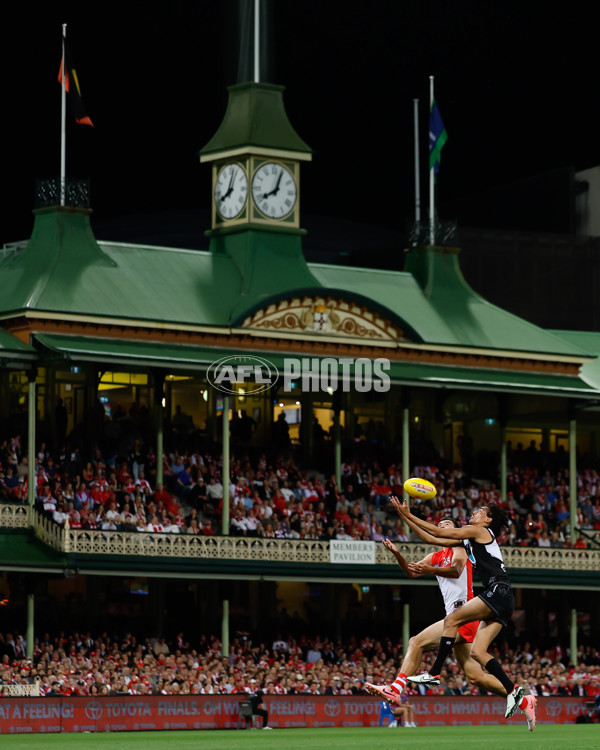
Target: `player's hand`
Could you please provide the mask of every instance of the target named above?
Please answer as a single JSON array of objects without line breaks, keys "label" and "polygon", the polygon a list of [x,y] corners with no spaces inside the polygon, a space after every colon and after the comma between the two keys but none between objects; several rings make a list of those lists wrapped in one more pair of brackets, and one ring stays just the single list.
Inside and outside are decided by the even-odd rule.
[{"label": "player's hand", "polygon": [[400,516],[408,515],[411,512],[408,506],[405,502],[400,500],[397,496],[391,495],[390,498],[390,502],[391,504]]},{"label": "player's hand", "polygon": [[382,543],[386,548],[394,554],[399,554],[399,551],[395,544],[389,539],[385,538]]},{"label": "player's hand", "polygon": [[419,562],[417,563],[413,563],[409,564],[410,571],[417,573],[421,575],[428,574],[433,574],[437,571],[434,567],[424,563]]}]

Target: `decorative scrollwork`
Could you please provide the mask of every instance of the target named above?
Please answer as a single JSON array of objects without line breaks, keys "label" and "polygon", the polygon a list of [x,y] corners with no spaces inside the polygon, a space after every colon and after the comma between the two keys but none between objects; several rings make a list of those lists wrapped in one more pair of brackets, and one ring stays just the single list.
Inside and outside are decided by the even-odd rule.
[{"label": "decorative scrollwork", "polygon": [[382,334],[378,331],[360,324],[355,319],[349,318],[344,318],[338,326],[337,331],[351,336],[362,337],[383,338]]},{"label": "decorative scrollwork", "polygon": [[37,180],[36,185],[35,204],[37,208],[42,208],[62,205],[71,207],[86,208],[90,208],[90,195],[89,180],[69,178],[62,179],[58,178],[43,179]]},{"label": "decorative scrollwork", "polygon": [[268,319],[260,323],[257,327],[266,328],[271,328],[279,330],[284,329],[294,330],[295,329],[302,329],[300,317],[292,313],[286,313],[278,318]]},{"label": "decorative scrollwork", "polygon": [[352,304],[345,300],[323,297],[287,299],[256,312],[242,324],[244,328],[264,329],[347,336],[385,340],[393,340],[404,337],[401,330],[377,313],[362,306]]},{"label": "decorative scrollwork", "polygon": [[28,528],[28,519],[29,509],[27,505],[5,504],[0,504],[0,527],[13,528]]},{"label": "decorative scrollwork", "polygon": [[432,227],[430,221],[414,222],[409,226],[408,233],[409,245],[412,247],[421,247],[431,245],[450,247],[454,247],[458,246],[458,227],[456,221],[444,221],[437,218]]}]

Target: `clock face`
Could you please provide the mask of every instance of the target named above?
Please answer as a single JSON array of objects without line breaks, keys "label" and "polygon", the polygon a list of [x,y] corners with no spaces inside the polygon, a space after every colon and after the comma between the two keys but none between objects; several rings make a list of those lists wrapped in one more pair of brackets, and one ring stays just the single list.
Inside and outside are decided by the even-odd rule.
[{"label": "clock face", "polygon": [[246,204],[248,188],[248,182],[245,171],[238,163],[232,163],[223,167],[218,174],[215,187],[215,206],[218,213],[223,219],[232,219],[238,216],[241,212]]},{"label": "clock face", "polygon": [[277,219],[285,218],[294,208],[297,200],[297,188],[294,177],[288,168],[279,163],[268,162],[261,165],[255,172],[252,182],[252,193],[255,205],[261,213],[270,218]]}]

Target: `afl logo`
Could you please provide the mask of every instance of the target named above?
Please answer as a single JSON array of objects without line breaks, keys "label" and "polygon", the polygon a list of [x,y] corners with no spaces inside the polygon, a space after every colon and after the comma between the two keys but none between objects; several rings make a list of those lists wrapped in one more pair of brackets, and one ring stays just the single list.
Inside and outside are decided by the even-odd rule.
[{"label": "afl logo", "polygon": [[324,707],[324,711],[327,716],[331,717],[335,717],[340,713],[341,707],[339,703],[335,701],[330,700],[325,703]]},{"label": "afl logo", "polygon": [[102,716],[103,712],[103,708],[101,704],[97,701],[93,701],[86,704],[84,711],[87,718],[92,721],[97,721]]},{"label": "afl logo", "polygon": [[213,388],[227,395],[239,395],[241,387],[245,395],[255,395],[266,391],[274,386],[280,374],[274,364],[263,358],[250,355],[232,355],[212,363],[207,370],[207,380]]}]

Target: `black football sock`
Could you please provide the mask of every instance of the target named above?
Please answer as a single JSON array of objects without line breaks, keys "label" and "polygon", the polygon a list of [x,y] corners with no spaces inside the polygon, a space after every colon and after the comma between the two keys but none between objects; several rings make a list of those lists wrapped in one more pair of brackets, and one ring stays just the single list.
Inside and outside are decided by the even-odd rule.
[{"label": "black football sock", "polygon": [[430,675],[436,676],[440,675],[443,666],[455,643],[455,638],[441,637],[436,659],[430,671]]},{"label": "black football sock", "polygon": [[491,658],[485,667],[487,671],[498,679],[506,690],[508,694],[512,692],[515,686],[515,685],[503,669],[499,662],[495,658]]}]

